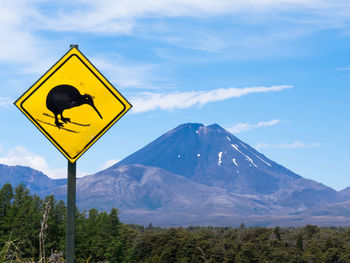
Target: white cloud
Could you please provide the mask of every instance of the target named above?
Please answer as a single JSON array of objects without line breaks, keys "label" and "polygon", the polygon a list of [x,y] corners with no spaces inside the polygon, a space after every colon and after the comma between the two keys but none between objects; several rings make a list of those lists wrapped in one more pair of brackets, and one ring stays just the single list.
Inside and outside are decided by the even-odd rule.
[{"label": "white cloud", "polygon": [[132,112],[137,113],[150,111],[158,109],[162,110],[166,110],[181,109],[188,108],[195,105],[203,105],[212,102],[220,101],[236,97],[239,97],[253,93],[262,93],[280,91],[286,89],[293,88],[289,85],[281,85],[277,86],[273,86],[267,87],[262,86],[258,87],[232,88],[234,87],[225,89],[224,88],[207,91],[198,91],[167,93],[168,94],[158,93],[145,93],[137,97],[129,98],[133,106]]},{"label": "white cloud", "polygon": [[0,107],[3,106],[7,106],[12,104],[13,102],[13,100],[11,98],[7,97],[0,97]]},{"label": "white cloud", "polygon": [[[79,178],[83,177],[90,174],[92,173],[88,173],[84,171],[82,171],[78,169],[77,168],[76,177]],[[67,178],[67,172],[65,169],[65,173],[66,172],[64,177],[61,178]]]},{"label": "white cloud", "polygon": [[9,150],[7,154],[0,158],[0,163],[7,165],[16,165],[27,166],[40,171],[52,178],[56,179],[59,178],[67,178],[67,169],[54,169],[50,168],[45,158],[41,156],[28,151],[24,146],[18,146],[13,149]]},{"label": "white cloud", "polygon": [[2,37],[0,44],[0,60],[10,62],[10,63],[17,62],[21,63],[35,60],[37,56],[37,50],[38,43],[36,39],[27,28],[30,23],[31,18],[36,15],[36,11],[32,7],[29,1],[14,0],[12,1],[0,1],[0,33]]},{"label": "white cloud", "polygon": [[260,143],[255,146],[256,149],[271,148],[291,149],[302,148],[312,148],[320,146],[321,145],[317,142],[311,143],[305,143],[297,140],[291,143],[272,144],[266,143]]},{"label": "white cloud", "polygon": [[121,160],[119,159],[110,159],[109,161],[108,159],[100,169],[103,170],[110,167],[111,166],[119,162]]},{"label": "white cloud", "polygon": [[264,143],[259,143],[253,147],[258,150],[265,148],[271,148],[272,145],[267,143],[266,143],[262,142]]},{"label": "white cloud", "polygon": [[342,71],[350,71],[350,67],[346,67],[342,68],[338,68],[335,70]]},{"label": "white cloud", "polygon": [[[111,59],[105,59],[100,57],[96,57],[91,60],[94,64],[94,65],[102,71],[107,73],[109,77],[108,78],[112,83],[116,83],[117,87],[126,88],[134,88],[149,89],[147,90],[153,89],[150,83],[160,82],[164,83],[166,80],[160,78],[159,73],[161,70],[157,65],[151,64],[143,64],[131,63],[120,57],[116,57],[113,62]],[[158,72],[158,74],[154,73]]]},{"label": "white cloud", "polygon": [[280,122],[280,120],[276,119],[269,121],[263,121],[256,124],[244,123],[238,123],[231,127],[225,129],[232,133],[239,133],[245,131],[251,130],[256,128],[267,127],[279,124]]},{"label": "white cloud", "polygon": [[[349,25],[350,19],[350,5],[347,0],[336,0],[332,1],[320,0],[224,0],[220,1],[204,0],[167,0],[163,1],[153,0],[139,1],[135,0],[123,1],[99,0],[46,1],[36,0],[13,0],[9,1],[0,1],[0,33],[2,37],[0,44],[0,61],[17,64],[24,68],[24,73],[36,73],[46,69],[45,64],[48,57],[56,52],[58,46],[66,44],[68,36],[49,38],[51,32],[72,32],[116,35],[120,34],[125,35],[134,34],[148,39],[153,35],[158,41],[162,41],[188,48],[192,48],[211,52],[234,47],[234,52],[224,52],[224,57],[241,54],[246,58],[250,53],[253,58],[261,53],[255,54],[256,50],[263,50],[267,57],[271,55],[264,48],[269,46],[269,50],[282,50],[285,56],[288,52],[284,49],[274,47],[280,47],[281,41],[297,38],[314,30],[321,30],[327,28],[343,28]],[[227,15],[241,22],[235,24],[240,26],[231,30],[209,29],[199,23],[195,28],[190,22],[180,30],[172,21],[168,22],[164,18],[182,17],[201,18],[216,17],[220,15]],[[246,30],[245,25],[252,26],[264,26],[268,30]],[[163,26],[157,27],[158,22],[154,22],[154,18],[159,18]],[[277,25],[288,22],[288,27]],[[125,84],[130,85],[125,77]],[[256,31],[263,32],[257,35]]]},{"label": "white cloud", "polygon": [[[62,1],[61,5],[57,6],[56,10],[47,14],[40,12],[39,27],[64,31],[124,33],[129,33],[135,25],[135,20],[140,18],[161,17],[177,17],[181,16],[198,17],[231,14],[239,15],[254,14],[256,19],[257,13],[270,13],[278,11],[293,11],[310,15],[326,18],[331,15],[337,14],[337,21],[342,17],[349,18],[345,11],[349,9],[349,6],[345,0],[336,0],[331,2],[323,0],[238,0],[235,1],[229,0],[214,1],[210,0],[170,0],[166,1],[150,0],[139,1],[135,0],[123,1],[99,0],[101,1],[89,0],[79,0],[75,1]],[[308,21],[310,24],[310,17]]]}]

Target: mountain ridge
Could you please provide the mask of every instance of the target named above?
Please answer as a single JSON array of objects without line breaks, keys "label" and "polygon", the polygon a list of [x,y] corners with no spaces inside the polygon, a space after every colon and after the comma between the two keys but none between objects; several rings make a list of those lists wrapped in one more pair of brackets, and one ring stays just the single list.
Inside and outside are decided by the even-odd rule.
[{"label": "mountain ridge", "polygon": [[[95,174],[86,176],[77,180],[77,206],[82,209],[96,208],[104,211],[116,206],[121,212],[121,218],[124,222],[144,224],[151,222],[165,226],[197,224],[206,224],[235,225],[242,221],[265,225],[283,223],[293,225],[311,220],[325,224],[348,224],[347,213],[342,213],[343,217],[334,218],[335,212],[342,208],[342,203],[350,200],[347,189],[338,192],[331,188],[315,181],[306,179],[273,161],[216,124],[206,126],[198,123],[187,123],[170,130],[142,148],[114,165]],[[24,177],[11,181],[17,182],[23,180],[29,184],[29,188],[40,195],[54,194],[57,198],[66,200],[66,180],[57,181],[47,178],[39,170],[24,171]],[[20,167],[10,168],[0,165],[0,183],[5,183],[1,180],[2,170],[24,169]],[[41,184],[32,178],[36,176],[42,180]]]},{"label": "mountain ridge", "polygon": [[17,165],[13,166],[3,165],[5,164],[0,164],[0,187],[6,183],[10,183],[15,186],[20,185],[18,184],[23,183],[30,191],[34,193],[38,193],[44,190],[48,190],[58,186],[66,184],[67,179],[53,179],[49,177],[42,172],[29,167]]}]

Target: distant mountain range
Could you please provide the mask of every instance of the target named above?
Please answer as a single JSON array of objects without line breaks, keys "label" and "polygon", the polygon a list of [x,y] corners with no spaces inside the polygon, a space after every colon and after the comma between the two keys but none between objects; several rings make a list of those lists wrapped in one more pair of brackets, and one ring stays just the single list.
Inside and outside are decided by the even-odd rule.
[{"label": "distant mountain range", "polygon": [[45,191],[49,191],[48,192],[56,187],[66,184],[67,179],[57,179],[55,180],[50,178],[46,175],[39,171],[33,169],[29,167],[17,166],[9,166],[0,164],[0,186],[6,183],[10,183],[14,186],[18,185],[23,182],[29,190],[30,190],[32,194],[39,194]]},{"label": "distant mountain range", "polygon": [[[205,126],[201,124],[188,123],[171,130],[133,154],[116,164],[93,175],[86,176],[77,180],[77,204],[80,209],[96,208],[102,210],[108,210],[113,207],[120,209],[122,221],[129,223],[161,225],[161,226],[192,225],[238,225],[242,222],[252,225],[280,226],[310,224],[333,225],[350,225],[350,187],[338,192],[331,188],[312,180],[305,179],[271,160],[218,125]],[[42,173],[27,167],[0,165],[0,185],[9,182],[16,185],[23,181],[32,192],[41,195],[53,194],[59,199],[66,199],[66,179],[52,180]]]}]

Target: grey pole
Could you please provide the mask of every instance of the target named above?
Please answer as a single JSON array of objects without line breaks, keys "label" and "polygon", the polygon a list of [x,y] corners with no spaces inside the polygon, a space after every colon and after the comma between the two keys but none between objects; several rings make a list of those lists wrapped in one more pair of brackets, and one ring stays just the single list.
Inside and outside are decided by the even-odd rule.
[{"label": "grey pole", "polygon": [[[74,263],[75,236],[75,214],[76,192],[76,162],[72,163],[68,160],[68,173],[67,196],[67,215],[66,238],[66,263]],[[79,45],[72,44],[71,43],[70,48],[76,47],[77,49]]]},{"label": "grey pole", "polygon": [[76,190],[76,162],[72,163],[68,161],[68,178],[67,201],[67,221],[66,244],[66,262],[69,263],[74,263],[74,259],[75,237],[75,212]]}]

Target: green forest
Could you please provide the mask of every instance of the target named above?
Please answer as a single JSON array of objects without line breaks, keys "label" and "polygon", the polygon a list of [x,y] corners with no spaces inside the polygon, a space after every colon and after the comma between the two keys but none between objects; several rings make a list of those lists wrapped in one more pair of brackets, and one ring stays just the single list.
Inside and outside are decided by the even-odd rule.
[{"label": "green forest", "polygon": [[[92,209],[88,211],[76,211],[76,237],[75,262],[107,262],[116,263],[137,262],[158,263],[241,262],[332,262],[350,262],[350,228],[340,227],[320,227],[313,225],[295,228],[294,227],[284,228],[246,227],[243,222],[238,228],[228,227],[191,227],[163,228],[153,227],[151,222],[148,227],[124,224],[119,221],[117,209],[113,209],[107,213]],[[35,195],[31,195],[28,189],[23,185],[13,188],[10,184],[4,184],[0,191],[0,262],[64,262],[59,258],[64,258],[66,222],[66,207],[64,202],[55,200],[53,196],[49,196],[43,199]]]}]

